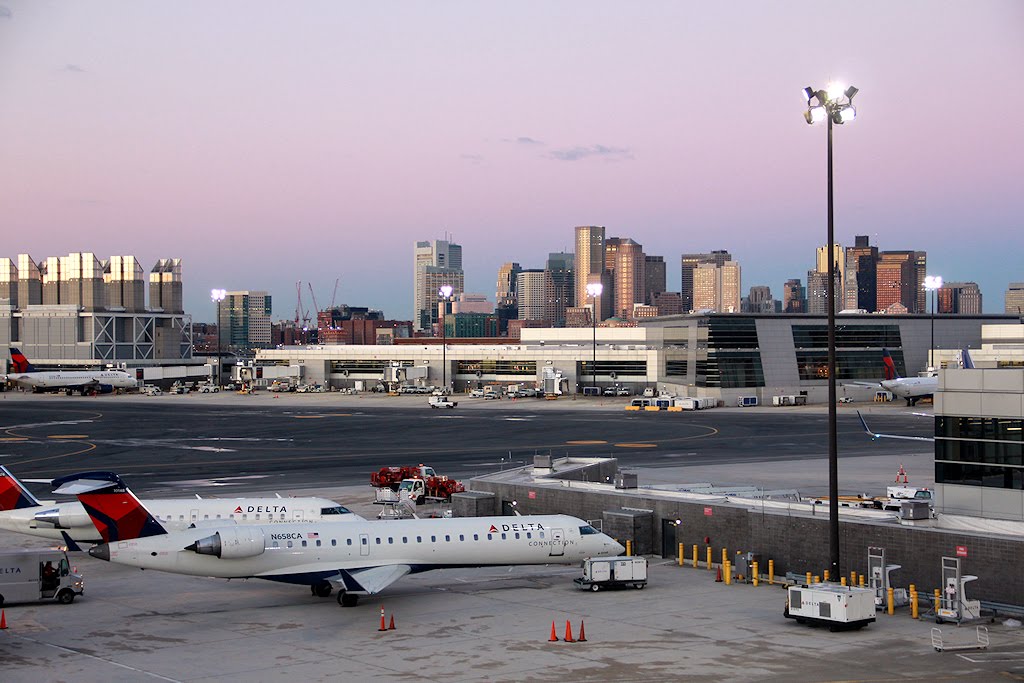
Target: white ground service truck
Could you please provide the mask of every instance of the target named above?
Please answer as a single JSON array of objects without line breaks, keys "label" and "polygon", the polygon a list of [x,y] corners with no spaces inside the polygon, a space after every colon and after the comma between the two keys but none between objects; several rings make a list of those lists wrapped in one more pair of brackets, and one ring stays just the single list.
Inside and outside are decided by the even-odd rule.
[{"label": "white ground service truck", "polygon": [[831,631],[858,629],[875,621],[875,591],[869,588],[851,587],[828,583],[809,585],[796,585],[788,587],[787,600],[784,616],[796,620],[799,624],[808,623],[828,626]]},{"label": "white ground service truck", "polygon": [[578,587],[585,590],[598,591],[604,588],[610,588],[632,586],[637,589],[642,589],[646,586],[648,564],[646,558],[640,557],[615,557],[611,558],[591,558],[584,561],[583,566],[583,576],[574,580]]},{"label": "white ground service truck", "polygon": [[34,549],[32,550],[8,550],[0,551],[0,606],[10,603],[52,601],[68,604],[72,603],[75,597],[84,593],[84,581],[82,576],[72,571],[66,554],[63,550],[47,549]]}]

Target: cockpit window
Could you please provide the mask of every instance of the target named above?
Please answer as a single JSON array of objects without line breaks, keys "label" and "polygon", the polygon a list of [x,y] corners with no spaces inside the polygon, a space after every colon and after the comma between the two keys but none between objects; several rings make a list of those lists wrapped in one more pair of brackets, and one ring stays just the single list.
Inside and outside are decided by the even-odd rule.
[{"label": "cockpit window", "polygon": [[321,508],[321,516],[334,515],[351,514],[351,511],[343,506],[337,505],[339,506]]},{"label": "cockpit window", "polygon": [[590,525],[580,526],[580,536],[587,535],[593,535],[602,533]]}]

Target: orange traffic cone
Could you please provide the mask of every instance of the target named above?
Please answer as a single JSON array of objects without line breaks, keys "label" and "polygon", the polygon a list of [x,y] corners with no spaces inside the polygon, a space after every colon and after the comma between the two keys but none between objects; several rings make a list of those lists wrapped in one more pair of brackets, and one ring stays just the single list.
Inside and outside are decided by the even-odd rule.
[{"label": "orange traffic cone", "polygon": [[395,622],[393,614],[392,614],[390,618],[390,622],[388,628],[388,630],[394,630],[396,629]]},{"label": "orange traffic cone", "polygon": [[554,620],[552,621],[550,638],[548,642],[556,642],[559,640],[556,634],[556,629]]},{"label": "orange traffic cone", "polygon": [[721,582],[723,581],[722,574],[722,569],[720,565],[718,568],[716,577],[715,582]]},{"label": "orange traffic cone", "polygon": [[585,634],[584,622],[581,618],[580,634],[579,639],[578,637],[577,642],[586,642],[587,640]]},{"label": "orange traffic cone", "polygon": [[380,613],[380,626],[378,630],[382,632],[387,630],[385,619],[385,611],[383,606],[381,606]]},{"label": "orange traffic cone", "polygon": [[577,642],[572,638],[571,623],[567,618],[566,624],[566,628],[564,642]]},{"label": "orange traffic cone", "polygon": [[6,621],[5,611],[0,609],[0,631],[8,628]]}]

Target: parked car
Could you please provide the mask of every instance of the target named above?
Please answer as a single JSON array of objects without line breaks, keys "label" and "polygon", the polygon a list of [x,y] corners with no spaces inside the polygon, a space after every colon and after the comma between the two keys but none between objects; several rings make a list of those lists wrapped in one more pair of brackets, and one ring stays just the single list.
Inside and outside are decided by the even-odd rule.
[{"label": "parked car", "polygon": [[199,386],[199,393],[219,393],[219,387],[213,384],[204,384]]},{"label": "parked car", "polygon": [[617,388],[616,395],[619,396],[623,396],[627,397],[633,395],[630,389],[623,387]]},{"label": "parked car", "polygon": [[153,385],[142,387],[141,393],[148,396],[153,396],[160,395],[163,393],[160,387]]},{"label": "parked car", "polygon": [[452,401],[446,396],[432,396],[427,400],[431,408],[454,408],[457,406],[457,402]]},{"label": "parked car", "polygon": [[602,395],[606,396],[616,396],[617,390],[613,387],[607,387],[603,389]]}]

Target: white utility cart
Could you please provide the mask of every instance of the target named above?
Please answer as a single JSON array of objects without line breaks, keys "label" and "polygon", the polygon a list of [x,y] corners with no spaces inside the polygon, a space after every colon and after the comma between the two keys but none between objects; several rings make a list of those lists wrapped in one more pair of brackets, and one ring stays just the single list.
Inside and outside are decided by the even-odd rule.
[{"label": "white utility cart", "polygon": [[624,587],[631,586],[637,589],[643,589],[647,583],[647,559],[642,557],[615,557],[611,558],[594,558],[586,559],[583,564],[583,576],[573,580],[581,589],[597,591],[603,588]]},{"label": "white utility cart", "polygon": [[830,583],[790,586],[787,593],[788,597],[784,617],[794,619],[799,623],[810,623],[828,626],[832,631],[858,629],[875,621],[875,591],[868,588],[849,587]]}]

